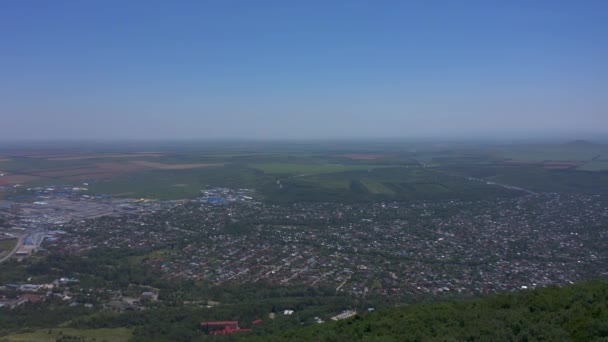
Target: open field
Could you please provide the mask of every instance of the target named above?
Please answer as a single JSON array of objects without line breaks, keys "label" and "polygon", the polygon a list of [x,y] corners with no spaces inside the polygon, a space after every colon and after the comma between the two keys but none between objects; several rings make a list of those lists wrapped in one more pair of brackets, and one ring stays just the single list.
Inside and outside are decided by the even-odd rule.
[{"label": "open field", "polygon": [[591,161],[593,162],[586,163],[578,167],[578,170],[587,171],[608,171],[608,161]]},{"label": "open field", "polygon": [[59,161],[74,160],[93,159],[106,158],[126,158],[149,157],[160,157],[164,155],[164,154],[157,153],[153,152],[147,153],[141,153],[119,154],[92,154],[74,155],[46,156],[45,158],[49,160],[55,160]]},{"label": "open field", "polygon": [[365,170],[382,167],[387,167],[383,165],[361,165],[339,164],[315,164],[293,163],[266,163],[262,164],[251,164],[251,167],[269,174],[304,174],[325,173],[340,172],[352,170]]},{"label": "open field", "polygon": [[[594,144],[580,141],[564,144],[508,145],[456,144],[411,144],[395,142],[367,142],[297,143],[273,144],[267,142],[199,145],[186,143],[165,146],[161,145],[141,146],[114,146],[114,150],[95,152],[94,145],[83,151],[53,149],[48,151],[34,149],[0,152],[0,174],[0,186],[13,184],[34,185],[72,184],[89,183],[91,192],[128,196],[166,199],[191,198],[198,195],[201,189],[217,186],[253,188],[260,199],[281,201],[304,200],[370,200],[436,198],[445,198],[487,189],[480,189],[481,181],[471,182],[466,178],[480,174],[483,181],[493,181],[537,191],[593,191],[594,186],[603,188],[605,175],[601,170],[608,170],[608,145]],[[452,172],[460,178],[436,181],[437,173],[432,170]]]},{"label": "open field", "polygon": [[5,174],[5,176],[1,177],[0,178],[0,185],[9,185],[14,184],[29,183],[33,183],[40,180],[40,177],[32,175],[17,174],[17,175],[9,173]]},{"label": "open field", "polygon": [[4,251],[8,251],[12,250],[15,246],[15,245],[18,240],[16,239],[8,239],[4,240],[0,240],[0,254]]},{"label": "open field", "polygon": [[68,159],[58,160],[27,158],[29,159],[20,158],[0,165],[0,172],[5,173],[0,179],[3,183],[14,184],[54,184],[65,182],[94,181],[104,179],[109,179],[126,174],[142,172],[149,170],[173,170],[203,168],[223,165],[219,163],[165,163],[142,160],[127,160],[120,162],[101,159],[89,159],[85,161],[78,159]]},{"label": "open field", "polygon": [[81,338],[87,342],[92,341],[103,342],[101,341],[114,342],[126,342],[132,337],[132,332],[129,328],[85,329],[57,328],[55,329],[48,329],[38,330],[34,332],[11,335],[0,337],[0,342],[55,342],[58,338],[62,337],[67,340],[68,336]]},{"label": "open field", "polygon": [[[282,188],[273,183],[265,187],[262,191],[266,199],[273,201],[343,201],[347,202],[358,201],[397,200],[440,200],[458,198],[477,199],[498,196],[511,196],[516,194],[499,186],[489,185],[482,182],[467,180],[466,177],[450,176],[427,169],[420,168],[394,167],[392,168],[381,168],[370,170],[354,170],[341,172],[314,174],[308,176],[287,178],[282,181]],[[344,181],[348,181],[348,187],[329,186],[338,184],[342,185]]]},{"label": "open field", "polygon": [[366,188],[370,193],[375,194],[394,194],[394,190],[391,189],[385,185],[379,182],[370,180],[364,180],[360,182],[366,187]]},{"label": "open field", "polygon": [[167,170],[189,169],[194,168],[200,168],[216,166],[221,166],[224,164],[207,164],[203,163],[185,164],[166,164],[154,162],[144,161],[138,160],[140,161],[133,161],[129,163],[134,165],[141,166],[147,168]]},{"label": "open field", "polygon": [[580,171],[572,169],[562,170],[558,169],[556,170],[533,166],[511,167],[487,166],[483,167],[463,166],[450,166],[440,168],[441,170],[467,177],[475,177],[481,179],[524,188],[533,191],[541,192],[600,193],[604,193],[608,192],[608,172],[600,172]]},{"label": "open field", "polygon": [[122,195],[130,197],[138,197],[168,199],[190,198],[200,195],[200,190],[215,186],[255,188],[263,184],[265,178],[259,171],[239,166],[219,166],[196,169],[152,170],[116,176],[111,179],[90,183],[88,188],[94,193]]},{"label": "open field", "polygon": [[549,145],[520,145],[491,149],[490,153],[501,158],[522,161],[589,161],[599,156],[608,155],[608,146],[596,144],[581,144],[571,143],[573,144]]},{"label": "open field", "polygon": [[353,153],[351,154],[333,155],[333,157],[346,158],[356,160],[372,160],[384,158],[391,158],[395,156],[393,155],[377,154],[357,154]]},{"label": "open field", "polygon": [[517,161],[509,160],[497,165],[506,166],[511,166],[516,167],[520,166],[535,167],[539,167],[549,169],[573,169],[579,167],[585,163],[582,161],[539,161],[541,162],[535,161]]}]

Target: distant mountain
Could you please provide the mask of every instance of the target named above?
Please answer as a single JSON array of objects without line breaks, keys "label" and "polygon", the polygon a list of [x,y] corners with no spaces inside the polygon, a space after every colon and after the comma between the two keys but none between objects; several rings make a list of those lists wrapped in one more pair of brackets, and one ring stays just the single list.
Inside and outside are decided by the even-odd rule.
[{"label": "distant mountain", "polygon": [[525,290],[514,294],[498,295],[482,299],[463,301],[453,301],[395,307],[371,313],[364,313],[348,319],[282,331],[277,334],[263,337],[263,341],[350,341],[371,340],[394,341],[608,341],[608,281],[593,281],[561,288],[556,287],[533,290]]}]

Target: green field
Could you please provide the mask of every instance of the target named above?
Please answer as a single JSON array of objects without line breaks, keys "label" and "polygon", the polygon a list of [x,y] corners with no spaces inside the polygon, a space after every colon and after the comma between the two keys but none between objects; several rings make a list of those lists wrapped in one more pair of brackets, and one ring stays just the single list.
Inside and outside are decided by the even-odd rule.
[{"label": "green field", "polygon": [[341,180],[338,179],[334,180],[325,180],[319,181],[315,180],[311,180],[311,184],[315,184],[324,188],[333,189],[337,189],[348,190],[350,186],[350,181],[346,180],[347,179]]},{"label": "green field", "polygon": [[395,191],[394,190],[379,182],[370,180],[362,180],[361,182],[367,189],[370,193],[375,194],[386,194],[390,195],[395,193]]},{"label": "green field", "polygon": [[591,193],[596,194],[608,192],[608,172],[596,172],[572,170],[553,170],[537,167],[500,167],[492,166],[484,167],[462,166],[452,166],[450,167],[443,167],[439,169],[457,174],[485,179],[504,184],[520,187],[534,191],[541,192],[550,192]]},{"label": "green field", "polygon": [[131,329],[125,328],[99,329],[83,329],[61,328],[57,328],[53,329],[44,329],[33,332],[11,335],[0,337],[0,342],[54,342],[59,338],[63,337],[66,341],[70,340],[69,337],[79,337],[88,342],[93,341],[100,342],[104,341],[109,342],[126,342],[131,338],[132,334]]},{"label": "green field", "polygon": [[223,186],[235,188],[248,187],[252,188],[257,186],[261,183],[260,172],[239,166],[224,166],[222,167],[212,167],[201,169],[173,170],[154,170],[119,176],[110,180],[100,181],[89,185],[89,190],[98,194],[109,194],[130,197],[138,197],[164,199],[192,198],[200,195],[200,190],[216,186]]},{"label": "green field", "polygon": [[606,145],[584,144],[580,145],[564,144],[558,144],[554,145],[520,145],[498,148],[490,151],[494,155],[502,158],[523,161],[590,161],[594,158],[604,155],[608,155],[608,148]]},{"label": "green field", "polygon": [[439,200],[459,198],[478,199],[499,196],[511,196],[515,193],[498,186],[488,185],[478,181],[471,181],[463,177],[449,176],[429,169],[421,168],[394,167],[392,168],[381,168],[370,170],[358,170],[341,172],[314,174],[308,176],[287,178],[281,181],[282,188],[273,183],[265,187],[262,192],[267,200],[279,202],[310,201],[343,201],[347,202],[397,200]]},{"label": "green field", "polygon": [[585,171],[608,171],[608,161],[593,161],[588,163],[587,163],[579,167],[578,170]]},{"label": "green field", "polygon": [[[476,198],[504,193],[499,189],[467,180],[468,176],[479,177],[536,191],[596,192],[606,188],[603,171],[608,169],[608,145],[579,141],[571,143],[494,145],[456,143],[448,144],[389,142],[370,142],[297,142],[275,143],[266,142],[238,143],[184,143],[172,145],[151,145],[147,151],[158,151],[159,156],[138,156],[136,151],[146,151],[143,147],[132,146],[130,152],[123,145],[96,155],[93,147],[84,154],[92,156],[84,159],[55,160],[38,157],[11,156],[9,161],[1,162],[0,167],[26,176],[52,170],[85,170],[101,163],[118,165],[136,160],[172,165],[181,164],[184,169],[128,169],[98,176],[92,173],[90,179],[72,179],[68,176],[41,176],[27,184],[73,184],[87,181],[91,192],[97,194],[164,199],[194,198],[200,194],[200,190],[211,187],[250,188],[255,190],[257,199],[273,201],[354,201],[435,199],[463,197]],[[574,161],[573,165],[582,164],[577,170],[551,170],[533,166],[504,168],[506,161],[534,162],[553,161]],[[217,166],[203,168],[187,168],[188,164],[217,164]],[[458,177],[441,176],[432,170],[454,172]],[[120,153],[133,153],[119,158]],[[7,194],[0,192],[0,199]]]},{"label": "green field", "polygon": [[14,248],[17,241],[17,239],[9,239],[5,240],[0,240],[0,253],[2,253],[4,251],[9,251],[13,249]]},{"label": "green field", "polygon": [[385,165],[367,165],[345,164],[336,164],[292,163],[262,163],[258,164],[252,164],[249,166],[268,174],[304,174],[325,173],[340,172],[352,170],[365,170],[383,167],[388,167]]}]

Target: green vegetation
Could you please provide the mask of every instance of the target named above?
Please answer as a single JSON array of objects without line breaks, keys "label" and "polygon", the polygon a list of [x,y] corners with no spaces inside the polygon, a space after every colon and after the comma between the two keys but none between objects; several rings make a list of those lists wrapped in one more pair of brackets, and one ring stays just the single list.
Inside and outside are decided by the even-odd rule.
[{"label": "green vegetation", "polygon": [[[342,294],[336,294],[335,288],[308,288],[304,286],[268,286],[264,284],[224,284],[218,286],[202,282],[163,279],[156,273],[143,266],[142,262],[147,258],[171,253],[171,248],[154,250],[98,249],[90,251],[86,256],[73,256],[53,254],[43,258],[31,258],[21,263],[14,261],[0,265],[0,283],[8,283],[30,278],[34,282],[47,282],[69,273],[80,279],[80,284],[74,286],[120,290],[127,295],[138,295],[148,285],[159,290],[159,302],[151,303],[147,310],[118,312],[101,309],[101,303],[109,301],[108,294],[104,291],[78,297],[77,301],[94,304],[94,308],[86,308],[81,305],[70,307],[59,298],[51,298],[45,302],[25,304],[14,309],[0,308],[0,342],[5,338],[35,338],[46,333],[52,328],[52,336],[61,330],[65,335],[89,337],[88,333],[103,328],[109,334],[114,332],[118,335],[127,336],[127,332],[133,331],[132,339],[139,341],[190,341],[206,337],[198,327],[201,320],[240,320],[242,327],[250,327],[253,320],[267,318],[269,313],[289,309],[297,310],[297,314],[289,317],[280,317],[263,328],[270,332],[296,326],[302,321],[312,322],[314,316],[360,305],[372,303],[373,299],[363,300]],[[212,308],[206,307],[207,299],[222,303]],[[173,246],[176,250],[184,246]]]},{"label": "green vegetation", "polygon": [[604,155],[608,154],[608,148],[606,145],[592,144],[556,144],[554,145],[517,145],[493,149],[492,154],[499,157],[509,159],[524,161],[544,161],[548,160],[559,161],[577,160],[578,161],[590,161],[599,155]]},{"label": "green vegetation", "polygon": [[198,169],[172,170],[153,170],[116,177],[110,180],[93,183],[88,186],[93,193],[121,195],[129,197],[138,197],[164,199],[192,198],[198,196],[203,189],[215,186],[223,186],[235,188],[246,187],[257,187],[263,179],[259,171],[236,165],[213,167]]},{"label": "green vegetation", "polygon": [[499,187],[468,180],[464,177],[457,177],[445,175],[428,168],[413,166],[402,166],[398,167],[361,165],[344,165],[330,164],[326,165],[306,164],[263,164],[267,172],[243,165],[235,164],[194,170],[157,170],[122,176],[108,181],[100,181],[89,185],[89,189],[95,193],[102,193],[136,197],[167,199],[192,198],[200,194],[201,189],[217,186],[256,189],[258,198],[273,202],[314,201],[344,201],[348,202],[382,200],[447,199],[458,197],[479,198],[496,195],[510,195],[510,192]]},{"label": "green vegetation", "polygon": [[72,341],[77,341],[88,342],[92,341],[125,342],[131,338],[132,334],[131,329],[124,328],[100,329],[84,329],[62,328],[56,328],[54,329],[45,329],[37,330],[33,332],[10,335],[0,339],[1,342],[28,342],[32,341],[41,342]]},{"label": "green vegetation", "polygon": [[[0,164],[4,170],[29,178],[28,185],[89,182],[92,193],[163,199],[191,198],[198,195],[201,189],[215,186],[244,187],[256,189],[258,199],[279,202],[304,200],[309,201],[348,201],[437,199],[452,198],[461,194],[474,198],[505,192],[497,189],[470,182],[465,178],[477,174],[482,174],[490,180],[536,191],[576,191],[589,192],[595,182],[603,189],[605,176],[601,171],[590,177],[590,171],[608,170],[608,145],[579,141],[557,144],[499,145],[459,144],[420,144],[400,142],[334,142],[238,143],[208,143],[186,142],[177,144],[124,147],[116,146],[91,147],[87,152],[54,151],[29,155],[14,156]],[[460,174],[461,179],[433,180],[430,175],[434,169]],[[420,169],[427,166],[420,174],[410,170],[397,175],[395,169]],[[188,168],[190,164],[212,164],[217,166]],[[543,165],[547,160],[561,163]],[[168,169],[164,165],[172,165],[175,169]],[[142,154],[146,150],[155,154]],[[392,170],[381,173],[382,168]]]},{"label": "green vegetation", "polygon": [[265,336],[260,340],[291,341],[348,341],[371,340],[394,341],[605,341],[608,337],[608,284],[604,281],[595,281],[562,288],[550,288],[496,296],[474,301],[456,301],[428,304],[420,304],[387,309],[338,322],[334,322],[294,329],[271,336]]},{"label": "green vegetation", "polygon": [[578,170],[585,171],[608,171],[608,161],[593,161],[588,163],[587,163],[579,167]]},{"label": "green vegetation", "polygon": [[[511,196],[516,193],[498,186],[488,185],[478,181],[469,180],[462,176],[451,176],[436,171],[430,168],[412,167],[394,167],[366,170],[360,170],[319,174],[281,179],[281,186],[270,182],[263,190],[266,200],[281,202],[306,201],[340,201],[344,202],[388,200],[441,200],[457,198],[478,199],[499,196]],[[348,182],[348,187],[343,186]]]},{"label": "green vegetation", "polygon": [[549,192],[592,193],[596,194],[608,192],[608,172],[597,172],[570,170],[553,170],[537,167],[503,167],[489,166],[485,167],[473,166],[452,166],[439,168],[442,170],[463,176],[481,178],[486,180],[524,188],[532,191],[543,192]]},{"label": "green vegetation", "polygon": [[391,189],[385,185],[379,182],[370,180],[362,180],[361,182],[367,189],[370,193],[375,194],[390,194],[388,195],[394,194],[394,190]]},{"label": "green vegetation", "polygon": [[345,164],[335,164],[291,163],[265,163],[261,164],[251,164],[251,167],[262,171],[269,174],[306,174],[325,173],[340,172],[352,170],[366,170],[387,166],[379,165],[367,165]]},{"label": "green vegetation", "polygon": [[14,248],[17,241],[17,239],[8,239],[4,240],[0,240],[0,253],[2,253],[4,251],[9,251],[13,249]]},{"label": "green vegetation", "polygon": [[[147,274],[136,264],[149,253],[117,250],[101,250],[83,258],[54,257],[35,261],[33,265],[23,266],[30,274],[75,272],[88,285],[127,289],[137,283],[152,282],[159,288],[162,301],[146,310],[118,312],[65,306],[59,299],[36,304],[28,304],[9,311],[0,308],[0,341],[54,341],[59,340],[104,341],[178,341],[217,340],[304,341],[350,341],[371,340],[394,341],[538,341],[602,341],[608,337],[608,282],[598,280],[560,288],[556,287],[524,291],[473,300],[454,300],[387,307],[370,299],[336,296],[334,289],[254,285],[238,285],[212,286],[186,281],[164,281],[152,274]],[[201,320],[240,320],[242,327],[253,328],[252,333],[242,333],[224,337],[209,337],[197,327]],[[356,309],[360,313],[352,318],[337,322],[329,321],[323,324],[315,324],[313,317],[339,313],[346,309]],[[221,302],[212,308],[196,305],[185,305],[184,301],[196,300],[205,302],[208,298]],[[268,312],[280,312],[285,309],[293,309],[297,312],[291,316],[278,315],[274,320],[268,319]],[[264,323],[258,326],[250,325],[254,319],[263,319]],[[367,312],[368,307],[378,308],[375,312]]]}]

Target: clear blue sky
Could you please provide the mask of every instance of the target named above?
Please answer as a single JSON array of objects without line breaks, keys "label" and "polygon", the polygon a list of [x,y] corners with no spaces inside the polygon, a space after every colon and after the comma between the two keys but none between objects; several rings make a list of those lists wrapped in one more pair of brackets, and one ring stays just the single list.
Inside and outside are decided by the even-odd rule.
[{"label": "clear blue sky", "polygon": [[146,139],[201,138],[249,138],[456,137],[512,135],[608,133],[608,1],[597,0],[447,1],[265,1],[261,0],[169,1],[102,0],[81,1],[16,0],[0,2],[0,139],[117,138]]}]

